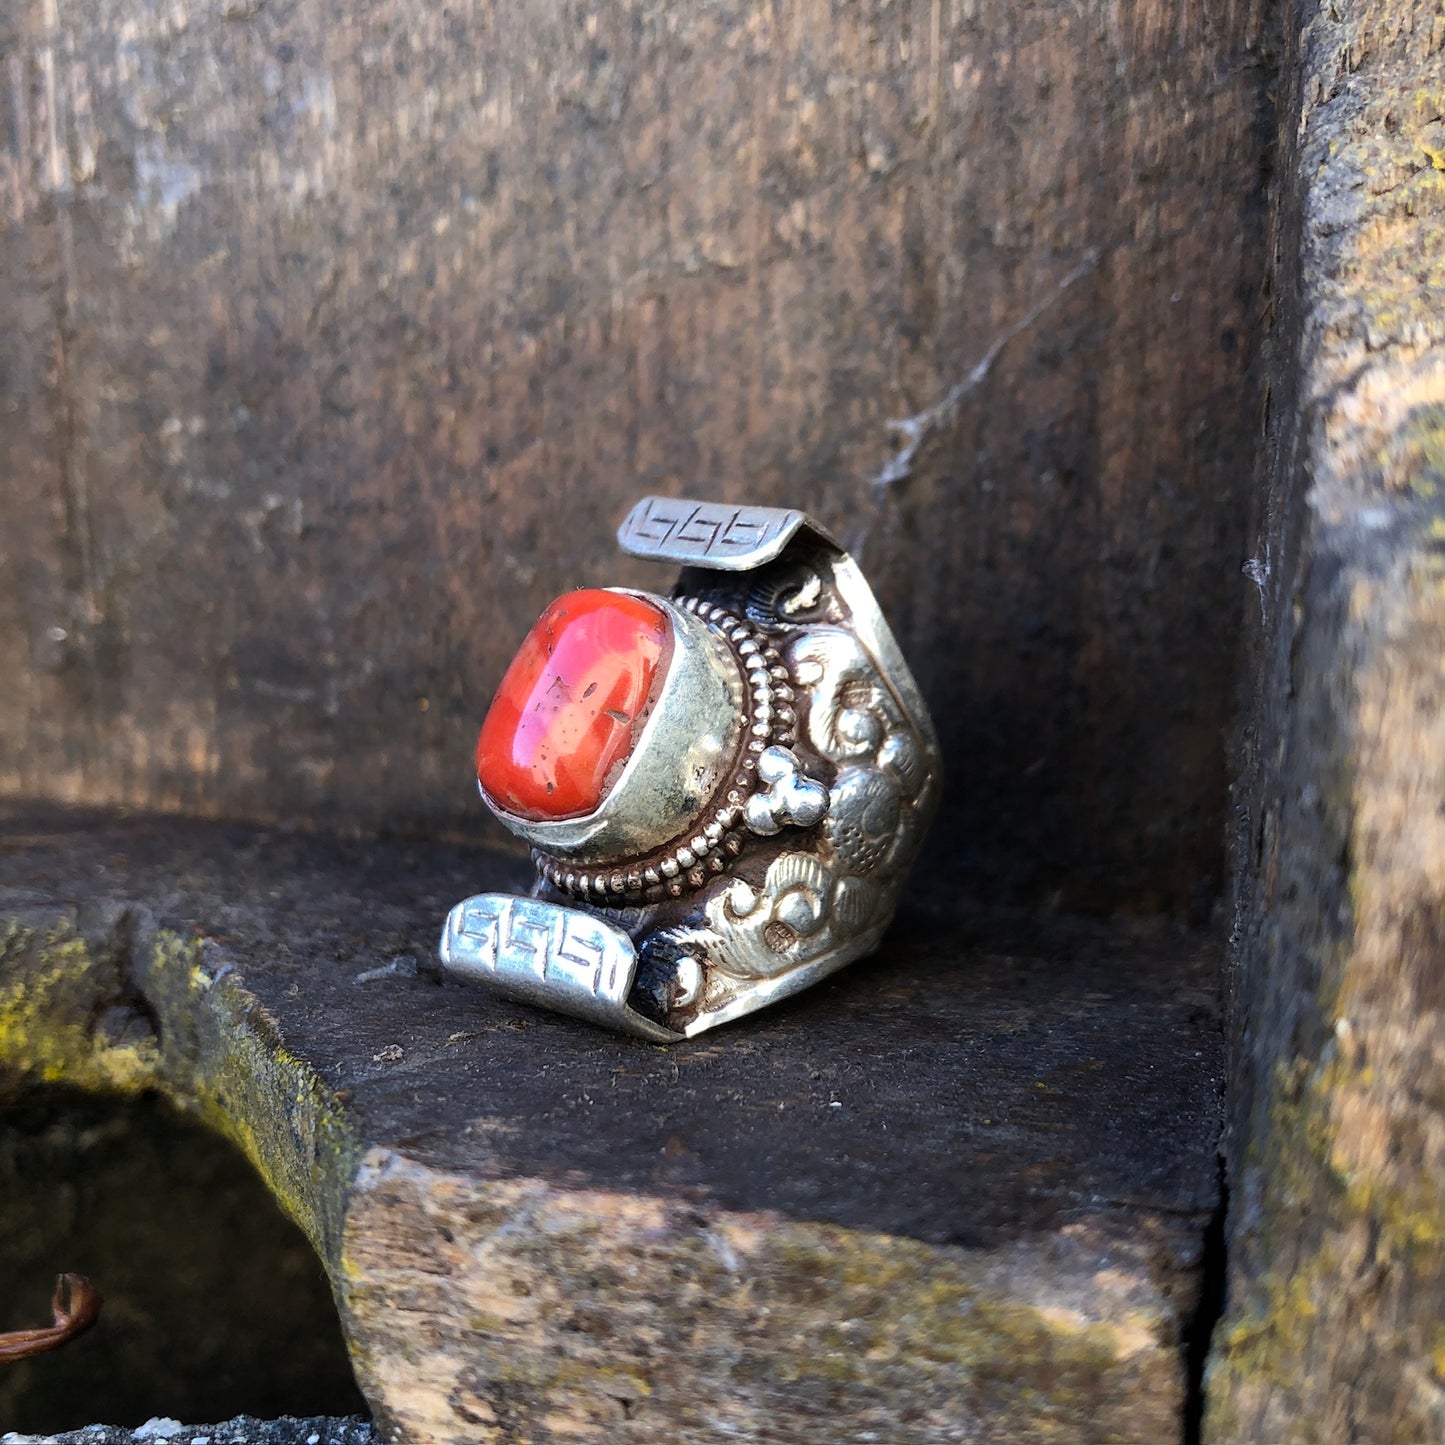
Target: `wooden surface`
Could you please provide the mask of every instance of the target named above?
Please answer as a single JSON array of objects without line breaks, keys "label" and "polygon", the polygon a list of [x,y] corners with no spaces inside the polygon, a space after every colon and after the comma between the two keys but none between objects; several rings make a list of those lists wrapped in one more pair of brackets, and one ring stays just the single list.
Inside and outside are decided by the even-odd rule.
[{"label": "wooden surface", "polygon": [[[1163,924],[1099,924],[915,907],[879,955],[747,1025],[668,1050],[442,984],[429,961],[446,905],[469,890],[516,881],[515,860],[442,844],[381,844],[202,823],[9,810],[0,860],[0,1061],[11,1073],[130,1091],[158,1086],[242,1144],[330,1268],[362,1384],[382,1423],[406,1441],[548,1440],[862,1442],[1166,1440],[1180,1437],[1204,1229],[1216,1205],[1221,1066],[1214,943]],[[121,1035],[92,1026],[122,1007],[138,1022]]]},{"label": "wooden surface", "polygon": [[1242,731],[1234,948],[1229,1302],[1207,1381],[1207,1437],[1217,1442],[1437,1441],[1445,1437],[1445,971],[1441,921],[1445,914],[1445,546],[1445,17],[1435,3],[1385,2],[1301,10],[1281,108],[1285,139],[1279,213],[1273,460],[1256,553],[1261,624],[1253,654],[1255,699]]},{"label": "wooden surface", "polygon": [[[669,580],[613,555],[612,529],[643,490],[804,505],[856,543],[935,710],[949,763],[954,878],[978,894],[1206,915],[1219,876],[1224,767],[1257,401],[1248,374],[1257,332],[1271,77],[1263,6],[1062,0],[695,6],[375,3],[343,10],[317,0],[18,2],[0,17],[0,674],[0,787],[7,793],[258,817],[322,817],[368,827],[479,828],[467,767],[476,726],[507,657],[546,600],[572,585]],[[889,420],[923,415],[963,383],[961,405],[926,435],[908,478],[876,488],[894,452]]]}]

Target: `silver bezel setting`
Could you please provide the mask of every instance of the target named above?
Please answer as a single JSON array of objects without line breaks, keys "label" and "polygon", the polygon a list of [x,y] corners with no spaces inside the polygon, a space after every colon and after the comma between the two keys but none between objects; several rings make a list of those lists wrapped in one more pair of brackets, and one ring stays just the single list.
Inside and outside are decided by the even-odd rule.
[{"label": "silver bezel setting", "polygon": [[639,598],[665,612],[671,628],[672,653],[629,758],[595,810],[581,817],[540,821],[517,816],[493,800],[479,784],[482,800],[508,829],[547,856],[563,856],[598,870],[651,851],[689,829],[701,817],[738,749],[745,670],[723,639],[687,610],[668,599],[625,589],[604,589]]}]

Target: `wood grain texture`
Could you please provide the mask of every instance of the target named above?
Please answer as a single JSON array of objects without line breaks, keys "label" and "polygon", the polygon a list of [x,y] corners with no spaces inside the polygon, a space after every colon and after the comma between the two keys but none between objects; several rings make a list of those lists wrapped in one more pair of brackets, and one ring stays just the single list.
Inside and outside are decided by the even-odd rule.
[{"label": "wood grain texture", "polygon": [[[1217,873],[1227,723],[1256,405],[1248,381],[1263,244],[1262,173],[1270,79],[1255,0],[1214,5],[993,0],[671,6],[655,3],[332,7],[317,0],[22,1],[0,15],[0,409],[0,786],[5,792],[262,817],[320,816],[364,826],[480,827],[467,767],[475,727],[510,652],[545,602],[570,585],[668,580],[612,553],[611,532],[634,496],[649,489],[806,506],[858,545],[937,714],[950,767],[955,876],[976,888],[1097,908],[1205,908]],[[921,446],[908,478],[881,489],[891,419],[922,414],[1089,257],[1097,262],[1000,351],[987,377]]]},{"label": "wood grain texture", "polygon": [[1445,13],[1434,0],[1386,0],[1344,8],[1308,6],[1299,14],[1282,113],[1288,163],[1280,188],[1272,476],[1261,509],[1256,567],[1261,619],[1253,652],[1255,702],[1243,733],[1235,913],[1229,1302],[1207,1379],[1207,1437],[1217,1442],[1435,1441],[1445,1437],[1445,958],[1445,826],[1445,310]]},{"label": "wood grain texture", "polygon": [[[439,844],[381,844],[205,823],[8,810],[0,859],[0,1070],[94,1088],[165,1091],[240,1144],[311,1238],[331,1273],[361,1384],[380,1421],[403,1442],[602,1441],[942,1445],[946,1442],[1154,1442],[1182,1435],[1186,1336],[1198,1296],[1202,1232],[1217,1201],[1216,1157],[1222,1090],[1215,940],[1169,926],[975,914],[950,904],[906,918],[884,951],[741,1028],[668,1050],[443,983],[428,962],[447,903],[471,889],[515,885],[520,865],[506,855]],[[153,1027],[118,1038],[93,1024],[124,1002]]]}]

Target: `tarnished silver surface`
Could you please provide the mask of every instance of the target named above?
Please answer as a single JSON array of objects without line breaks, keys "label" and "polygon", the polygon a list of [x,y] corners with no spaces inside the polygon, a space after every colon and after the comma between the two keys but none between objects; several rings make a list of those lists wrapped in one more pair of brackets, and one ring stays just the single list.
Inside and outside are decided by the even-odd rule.
[{"label": "tarnished silver surface", "polygon": [[[679,636],[701,623],[730,648],[740,685],[726,703],[694,686],[662,691],[632,760],[594,815],[566,836],[552,824],[538,862],[537,896],[504,912],[502,895],[482,895],[454,908],[442,944],[443,963],[452,973],[516,997],[661,1041],[691,1036],[793,993],[877,947],[937,804],[939,748],[925,704],[860,570],[823,529],[800,512],[646,498],[627,516],[618,539],[627,552],[684,563],[671,608]],[[663,775],[670,764],[640,760],[645,747],[662,759],[682,757],[695,733],[717,765],[692,796],[714,789],[684,822]],[[632,770],[647,778],[656,806],[635,810],[644,790],[618,794]],[[595,932],[568,932],[567,919],[584,920]],[[599,868],[599,837],[613,850]]]}]

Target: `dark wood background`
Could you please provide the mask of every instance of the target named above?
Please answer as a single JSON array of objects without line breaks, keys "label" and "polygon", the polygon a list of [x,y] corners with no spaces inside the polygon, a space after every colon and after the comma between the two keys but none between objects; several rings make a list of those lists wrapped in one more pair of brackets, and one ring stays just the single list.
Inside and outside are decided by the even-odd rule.
[{"label": "dark wood background", "polygon": [[[1269,16],[1251,4],[984,0],[771,4],[322,4],[319,0],[17,1],[0,16],[0,792],[390,829],[483,830],[469,770],[474,731],[508,655],[545,601],[573,584],[670,580],[614,555],[612,529],[641,490],[805,506],[857,545],[936,713],[949,764],[950,806],[936,845],[965,889],[1089,908],[1205,910],[1217,879],[1238,622],[1254,591],[1241,576],[1259,401],[1250,377],[1263,270]],[[1038,304],[1047,303],[891,488],[873,486],[894,448],[886,423],[930,408]]]}]

